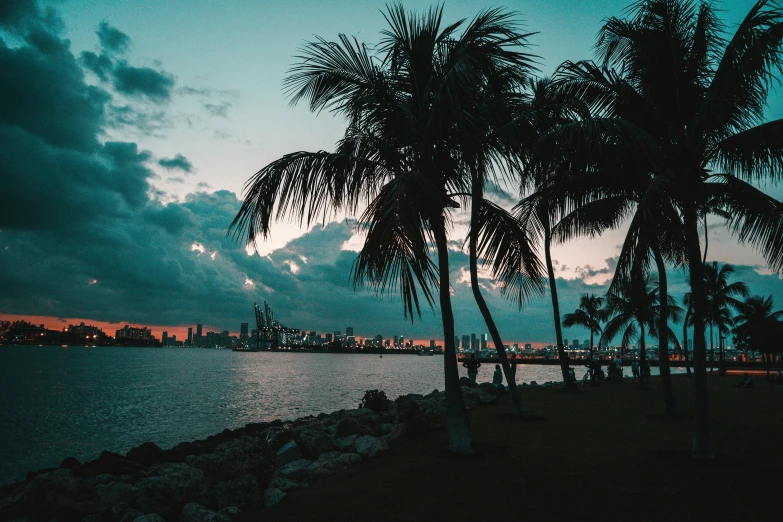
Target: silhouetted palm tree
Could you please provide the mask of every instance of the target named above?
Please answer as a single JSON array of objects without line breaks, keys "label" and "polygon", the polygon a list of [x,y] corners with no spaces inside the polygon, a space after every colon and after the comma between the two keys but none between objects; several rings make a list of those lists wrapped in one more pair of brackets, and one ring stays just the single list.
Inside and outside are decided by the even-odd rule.
[{"label": "silhouetted palm tree", "polygon": [[[229,230],[254,244],[257,236],[268,237],[272,218],[290,217],[308,224],[338,211],[355,215],[367,203],[359,221],[366,240],[353,267],[355,285],[368,284],[382,293],[397,285],[406,315],[419,311],[421,294],[433,306],[437,286],[444,333],[444,363],[449,449],[463,454],[471,451],[470,429],[459,383],[450,292],[447,234],[452,210],[460,206],[452,197],[471,193],[471,176],[463,161],[459,138],[470,115],[460,105],[490,71],[528,65],[528,56],[516,50],[524,36],[514,30],[511,15],[496,9],[484,10],[469,22],[462,21],[443,27],[441,7],[411,17],[400,5],[392,5],[384,14],[388,25],[379,46],[372,48],[342,34],[336,43],[319,38],[305,46],[285,82],[293,104],[306,99],[312,111],[329,110],[347,119],[347,130],[333,152],[294,152],[265,166],[247,183],[244,202]],[[434,243],[438,262],[430,260],[429,248]]]},{"label": "silhouetted palm tree", "polygon": [[762,124],[773,71],[783,64],[783,10],[768,0],[757,1],[730,39],[725,39],[723,29],[713,5],[686,0],[641,0],[632,6],[629,19],[609,18],[599,34],[597,49],[601,63],[583,62],[567,64],[563,70],[574,94],[590,101],[592,109],[601,115],[619,118],[626,123],[626,137],[643,144],[633,158],[651,172],[665,197],[681,215],[693,300],[695,397],[693,455],[698,458],[712,458],[709,440],[709,405],[706,378],[706,349],[704,329],[708,311],[699,238],[699,217],[718,210],[727,218],[727,226],[738,239],[760,248],[775,271],[783,265],[783,214],[780,203],[749,182],[773,176],[783,168],[783,119]]},{"label": "silhouetted palm tree", "polygon": [[563,319],[563,326],[569,328],[575,326],[581,326],[590,330],[590,343],[589,352],[591,359],[593,355],[593,347],[594,335],[601,335],[603,331],[601,324],[607,317],[607,310],[603,308],[604,299],[593,294],[583,294],[580,299],[580,303],[578,308],[574,312],[566,314]]},{"label": "silhouetted palm tree", "polygon": [[[621,346],[626,347],[635,340],[639,340],[639,353],[640,361],[643,366],[646,359],[646,332],[650,332],[654,336],[660,338],[659,326],[665,323],[660,320],[662,310],[658,286],[652,284],[650,278],[637,269],[629,279],[624,281],[608,292],[606,296],[606,312],[609,317],[602,334],[600,344],[608,344],[617,334],[622,332]],[[668,320],[675,323],[679,321],[682,310],[669,295],[667,306],[665,310],[668,315]],[[673,331],[669,334],[673,337]],[[643,385],[643,379],[639,383]]]},{"label": "silhouetted palm tree", "polygon": [[[706,318],[710,328],[710,340],[711,358],[714,362],[714,328],[717,328],[719,337],[727,336],[733,323],[730,308],[737,309],[742,303],[738,298],[748,297],[748,286],[742,282],[729,283],[728,279],[734,272],[733,266],[729,264],[720,265],[714,261],[704,265],[705,286],[707,295],[708,311]],[[724,358],[723,342],[719,342],[721,369]]]},{"label": "silhouetted palm tree", "polygon": [[735,325],[733,332],[735,339],[735,343],[748,350],[762,352],[767,363],[767,378],[769,378],[769,365],[772,361],[772,353],[781,353],[780,340],[783,333],[783,310],[773,311],[773,297],[752,296],[747,298],[737,306],[738,313],[735,318]]}]

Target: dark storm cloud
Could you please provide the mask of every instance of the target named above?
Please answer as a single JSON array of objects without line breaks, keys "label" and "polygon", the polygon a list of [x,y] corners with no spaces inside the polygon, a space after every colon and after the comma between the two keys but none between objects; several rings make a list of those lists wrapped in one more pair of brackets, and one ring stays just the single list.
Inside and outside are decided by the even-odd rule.
[{"label": "dark storm cloud", "polygon": [[83,51],[80,55],[79,61],[82,66],[93,73],[102,81],[107,81],[111,73],[112,65],[111,59],[105,54],[98,55],[92,52],[87,51]]},{"label": "dark storm cloud", "polygon": [[156,103],[168,102],[171,96],[171,91],[176,81],[170,74],[147,67],[133,67],[123,61],[119,61],[115,66],[112,73],[113,85],[116,91],[129,96],[142,96]]},{"label": "dark storm cloud", "polygon": [[116,53],[121,54],[127,51],[131,43],[131,39],[128,35],[104,22],[102,22],[96,32],[98,36],[101,47],[105,52],[112,54]]},{"label": "dark storm cloud", "polygon": [[193,169],[192,163],[183,155],[178,153],[174,157],[170,158],[163,158],[158,161],[158,164],[162,167],[168,170],[178,169],[183,171],[187,173],[191,173]]},{"label": "dark storm cloud", "polygon": [[39,17],[39,12],[37,2],[30,0],[3,0],[0,4],[0,26],[9,30],[14,30],[23,26],[30,20]]}]

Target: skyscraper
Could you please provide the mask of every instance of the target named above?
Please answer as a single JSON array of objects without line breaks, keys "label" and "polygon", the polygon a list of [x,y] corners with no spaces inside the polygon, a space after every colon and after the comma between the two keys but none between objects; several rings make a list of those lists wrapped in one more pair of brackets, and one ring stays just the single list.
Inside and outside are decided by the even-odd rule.
[{"label": "skyscraper", "polygon": [[241,323],[240,332],[240,341],[247,341],[248,339],[248,323]]},{"label": "skyscraper", "polygon": [[189,327],[188,329],[187,344],[190,346],[194,345],[193,344],[193,331],[192,327]]},{"label": "skyscraper", "polygon": [[354,336],[354,331],[353,327],[349,327],[351,326],[347,327],[346,328],[346,335],[347,337],[351,337]]},{"label": "skyscraper", "polygon": [[468,335],[463,335],[462,338],[462,342],[461,346],[462,350],[469,350],[470,348],[470,336]]},{"label": "skyscraper", "polygon": [[475,333],[471,333],[471,344],[470,346],[471,350],[475,351],[479,349],[479,345],[477,337]]},{"label": "skyscraper", "polygon": [[163,331],[162,336],[162,344],[163,346],[167,346],[168,342],[168,333],[167,331]]},{"label": "skyscraper", "polygon": [[196,346],[201,346],[202,344],[202,324],[197,324],[196,337],[195,342]]},{"label": "skyscraper", "polygon": [[482,350],[487,350],[488,334],[484,333],[485,334],[481,334],[481,342],[480,349]]}]

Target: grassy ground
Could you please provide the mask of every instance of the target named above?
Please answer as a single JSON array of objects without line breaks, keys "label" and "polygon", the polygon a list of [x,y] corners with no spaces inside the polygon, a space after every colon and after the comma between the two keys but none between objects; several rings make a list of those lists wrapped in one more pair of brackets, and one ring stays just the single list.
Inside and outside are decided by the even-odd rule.
[{"label": "grassy ground", "polygon": [[671,420],[662,415],[662,395],[657,380],[643,390],[629,382],[618,385],[607,384],[572,394],[550,388],[523,388],[524,400],[531,413],[544,416],[544,420],[520,423],[511,418],[508,396],[497,405],[483,407],[469,412],[478,454],[469,458],[444,455],[445,433],[437,432],[401,440],[384,456],[365,462],[344,473],[289,494],[280,505],[263,514],[264,521],[318,520],[429,521],[589,520],[680,521],[780,520],[783,515],[779,494],[783,492],[783,386],[768,384],[759,375],[754,389],[733,388],[738,376],[710,377],[711,424],[716,460],[704,463],[690,459],[692,416],[692,380],[677,376],[674,388],[683,419]]}]

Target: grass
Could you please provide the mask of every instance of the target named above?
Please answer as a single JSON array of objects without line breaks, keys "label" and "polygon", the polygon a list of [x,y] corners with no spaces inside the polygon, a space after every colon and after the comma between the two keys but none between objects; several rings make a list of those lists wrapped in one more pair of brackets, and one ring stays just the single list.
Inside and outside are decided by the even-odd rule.
[{"label": "grass", "polygon": [[[683,418],[673,421],[662,414],[662,395],[657,380],[643,390],[628,381],[619,385],[605,384],[572,394],[553,388],[523,388],[524,400],[530,412],[545,417],[541,421],[520,423],[510,416],[511,407],[507,395],[499,404],[472,410],[470,416],[477,454],[466,458],[444,454],[445,432],[439,431],[402,439],[386,454],[305,489],[291,491],[280,505],[263,513],[264,522],[302,520],[440,521],[581,520],[687,521],[780,520],[783,510],[777,500],[783,484],[783,386],[770,384],[757,376],[755,389],[734,389],[737,376],[709,377],[714,461],[698,462],[690,458],[692,419],[692,380],[676,375],[675,392]],[[254,513],[246,520],[257,520]]]}]

